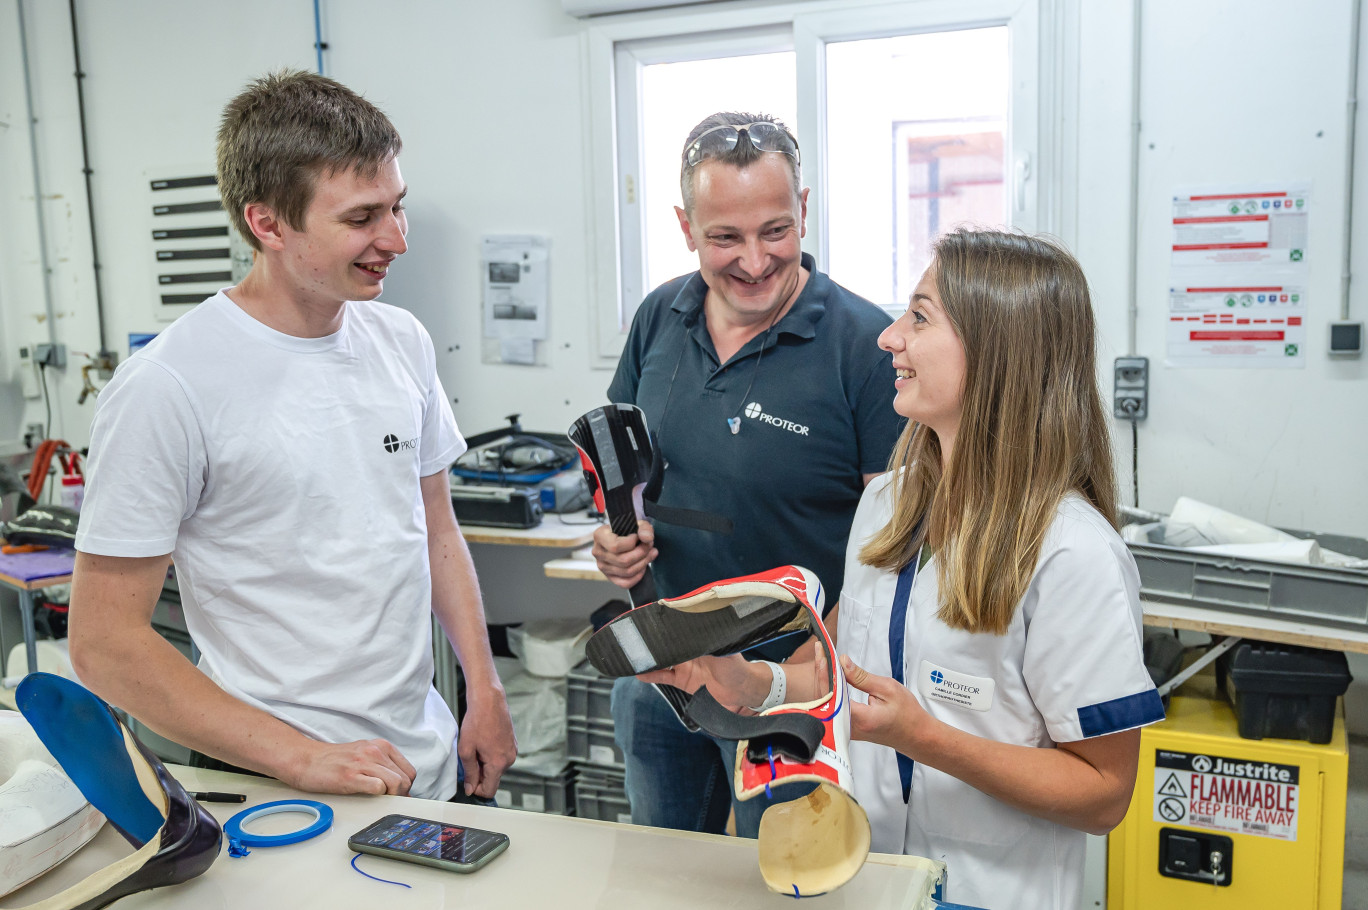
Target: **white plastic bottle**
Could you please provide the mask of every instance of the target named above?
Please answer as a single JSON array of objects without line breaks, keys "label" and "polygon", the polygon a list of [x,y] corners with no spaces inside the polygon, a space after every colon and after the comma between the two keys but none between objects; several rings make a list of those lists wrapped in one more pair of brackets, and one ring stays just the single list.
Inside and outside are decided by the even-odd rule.
[{"label": "white plastic bottle", "polygon": [[80,510],[84,493],[83,476],[79,474],[64,474],[61,479],[61,485],[59,493],[59,500],[60,504],[76,511]]}]

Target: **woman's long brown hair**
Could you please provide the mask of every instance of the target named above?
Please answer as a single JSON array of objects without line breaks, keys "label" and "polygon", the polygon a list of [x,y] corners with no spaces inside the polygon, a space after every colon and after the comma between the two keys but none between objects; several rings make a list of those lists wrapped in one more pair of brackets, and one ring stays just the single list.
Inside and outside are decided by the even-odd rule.
[{"label": "woman's long brown hair", "polygon": [[865,544],[859,558],[868,565],[896,571],[913,559],[924,541],[937,555],[941,620],[954,629],[1004,634],[1034,574],[1043,539],[1063,496],[1076,490],[1116,527],[1116,493],[1110,442],[1095,371],[1095,326],[1086,279],[1077,261],[1059,245],[1036,237],[1001,232],[965,230],[947,234],[937,242],[932,268],[943,307],[964,348],[966,361],[960,425],[949,463],[943,470],[939,438],[927,427],[909,422],[890,460],[894,506],[891,521]]}]

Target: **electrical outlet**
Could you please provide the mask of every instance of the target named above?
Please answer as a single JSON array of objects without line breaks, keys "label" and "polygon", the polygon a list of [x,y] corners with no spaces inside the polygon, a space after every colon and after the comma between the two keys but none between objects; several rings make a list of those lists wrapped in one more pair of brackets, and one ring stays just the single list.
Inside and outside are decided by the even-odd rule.
[{"label": "electrical outlet", "polygon": [[1114,415],[1119,418],[1131,420],[1141,420],[1147,418],[1148,408],[1148,357],[1117,357],[1114,363]]},{"label": "electrical outlet", "polygon": [[64,344],[39,343],[32,346],[34,363],[38,365],[61,369],[67,365],[66,348]]}]

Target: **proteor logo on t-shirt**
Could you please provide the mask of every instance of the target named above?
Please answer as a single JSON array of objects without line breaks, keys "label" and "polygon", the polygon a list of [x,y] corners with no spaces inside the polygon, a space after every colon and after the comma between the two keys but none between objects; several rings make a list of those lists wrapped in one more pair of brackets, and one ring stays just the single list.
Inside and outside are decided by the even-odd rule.
[{"label": "proteor logo on t-shirt", "polygon": [[799,435],[809,436],[809,427],[801,424],[765,413],[762,405],[757,402],[753,401],[744,406],[744,412],[746,416]]},{"label": "proteor logo on t-shirt", "polygon": [[403,451],[411,450],[417,447],[421,437],[416,437],[406,440],[401,440],[393,434],[387,434],[384,438],[384,447],[387,452],[392,453]]}]

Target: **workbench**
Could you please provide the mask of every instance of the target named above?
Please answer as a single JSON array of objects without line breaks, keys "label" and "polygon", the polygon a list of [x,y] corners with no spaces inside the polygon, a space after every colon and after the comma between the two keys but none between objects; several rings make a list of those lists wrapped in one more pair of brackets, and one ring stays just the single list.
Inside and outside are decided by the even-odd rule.
[{"label": "workbench", "polygon": [[[49,586],[71,582],[76,552],[71,549],[53,548],[31,552],[0,554],[0,583],[13,589],[18,593],[23,633],[26,647],[27,666],[30,671],[38,669],[34,620],[35,604],[33,592]],[[1,662],[8,655],[0,655]]]},{"label": "workbench", "polygon": [[[230,858],[225,847],[207,873],[186,883],[124,898],[115,905],[120,910],[178,907],[268,908],[325,907],[335,910],[391,908],[443,908],[590,910],[594,908],[669,910],[688,908],[755,910],[793,908],[792,898],[767,891],[759,872],[756,840],[652,829],[591,820],[407,798],[301,794],[274,780],[174,766],[172,772],[188,789],[238,792],[248,796],[245,804],[203,803],[223,823],[244,808],[275,800],[302,798],[323,801],[336,812],[332,827],[315,838],[291,846],[253,848],[248,857]],[[370,875],[407,884],[409,888],[369,879],[348,867],[354,854],[347,847],[348,837],[390,812],[507,833],[511,847],[484,868],[469,876],[363,854],[356,865]],[[836,892],[804,901],[803,907],[866,910],[927,908],[942,866],[920,857],[873,854],[854,879]],[[55,893],[132,850],[107,824],[85,848],[38,880],[0,900],[0,907],[23,907]],[[255,834],[277,834],[296,829],[308,820],[301,813],[262,817],[247,827]]]},{"label": "workbench", "polygon": [[531,528],[502,528],[467,523],[460,526],[463,535],[468,543],[513,545],[570,549],[580,547],[592,542],[594,531],[603,521],[590,518],[585,511],[564,514],[554,513],[544,513],[541,523]]}]

